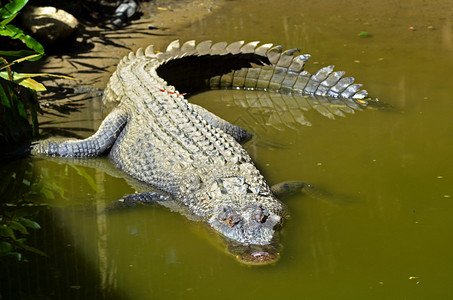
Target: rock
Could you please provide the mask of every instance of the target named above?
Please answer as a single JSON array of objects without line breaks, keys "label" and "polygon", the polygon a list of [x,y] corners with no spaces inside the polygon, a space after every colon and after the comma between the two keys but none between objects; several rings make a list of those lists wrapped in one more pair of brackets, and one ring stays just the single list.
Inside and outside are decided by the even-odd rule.
[{"label": "rock", "polygon": [[121,1],[117,1],[119,5],[115,11],[115,14],[107,28],[111,30],[119,29],[120,28],[137,13],[138,9],[138,4],[133,0],[123,0]]},{"label": "rock", "polygon": [[58,9],[54,7],[40,7],[28,6],[22,13],[22,22],[23,26],[29,33],[31,35],[45,46],[55,49],[67,47],[76,38],[78,30],[79,24],[76,18],[62,9]]}]

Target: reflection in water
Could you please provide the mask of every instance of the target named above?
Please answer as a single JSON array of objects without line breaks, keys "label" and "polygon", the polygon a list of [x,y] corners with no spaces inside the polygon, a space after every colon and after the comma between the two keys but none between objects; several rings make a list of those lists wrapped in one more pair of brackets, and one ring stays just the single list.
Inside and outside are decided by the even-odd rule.
[{"label": "reflection in water", "polygon": [[117,269],[115,263],[109,260],[109,255],[107,249],[108,238],[107,235],[108,228],[106,212],[106,204],[102,196],[105,194],[105,187],[103,183],[105,182],[105,175],[103,171],[96,170],[94,179],[99,190],[96,193],[95,199],[96,209],[97,238],[97,248],[99,269],[101,284],[101,289],[104,293],[104,297],[111,294],[115,290],[116,286]]},{"label": "reflection in water", "polygon": [[191,102],[199,104],[220,115],[225,115],[225,110],[235,111],[234,117],[229,119],[230,122],[245,128],[255,136],[261,137],[261,143],[265,142],[269,145],[279,146],[271,132],[276,131],[280,132],[285,131],[297,134],[297,131],[303,130],[303,126],[313,126],[308,117],[312,117],[314,112],[333,120],[337,117],[345,117],[349,114],[354,114],[365,109],[382,109],[387,108],[374,99],[361,100],[338,98],[334,98],[311,95],[284,94],[271,91],[237,90],[223,90],[221,91],[213,90],[195,96],[189,99]]},{"label": "reflection in water", "polygon": [[230,106],[237,106],[243,109],[248,113],[252,115],[250,118],[256,120],[255,126],[252,124],[246,127],[252,128],[251,132],[260,132],[256,128],[256,126],[269,126],[281,131],[287,129],[298,130],[300,125],[311,126],[311,124],[304,116],[304,111],[314,110],[328,118],[333,119],[337,116],[345,117],[345,113],[352,114],[357,110],[362,110],[368,103],[364,101],[359,101],[352,99],[332,98],[313,95],[299,95],[285,94],[269,91],[261,91],[233,90],[229,93],[223,92],[218,94],[216,101],[219,105]]}]

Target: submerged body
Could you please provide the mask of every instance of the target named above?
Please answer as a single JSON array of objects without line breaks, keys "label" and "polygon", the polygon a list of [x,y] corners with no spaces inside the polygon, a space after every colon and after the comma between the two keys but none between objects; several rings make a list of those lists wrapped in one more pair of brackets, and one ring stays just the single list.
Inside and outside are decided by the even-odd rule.
[{"label": "submerged body", "polygon": [[286,93],[315,95],[325,97],[348,99],[356,105],[366,103],[359,100],[366,97],[366,91],[359,91],[360,85],[354,84],[351,77],[342,78],[345,72],[333,72],[333,66],[324,68],[312,75],[302,69],[309,55],[294,56],[295,49],[282,52],[281,47],[268,44],[257,47],[257,41],[245,45],[241,42],[212,44],[208,41],[196,45],[192,40],[180,46],[176,40],[169,45],[166,52],[155,54],[152,47],[132,53],[123,59],[109,81],[104,97],[104,102],[117,104],[95,134],[84,140],[44,140],[34,146],[32,153],[54,156],[83,157],[108,154],[112,163],[118,168],[151,187],[153,191],[128,196],[123,199],[123,204],[177,202],[180,211],[191,218],[205,222],[225,238],[230,250],[243,262],[255,264],[269,263],[279,258],[279,248],[275,233],[285,217],[285,207],[276,197],[240,143],[246,141],[251,135],[243,129],[229,123],[198,106],[188,102],[180,92],[192,92],[207,88],[241,88],[273,90]]}]

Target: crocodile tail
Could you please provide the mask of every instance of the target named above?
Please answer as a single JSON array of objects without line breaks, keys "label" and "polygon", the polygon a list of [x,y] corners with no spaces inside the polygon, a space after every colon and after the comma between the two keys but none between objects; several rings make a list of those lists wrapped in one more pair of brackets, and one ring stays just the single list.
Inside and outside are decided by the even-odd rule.
[{"label": "crocodile tail", "polygon": [[251,42],[246,44],[242,41],[231,43],[221,42],[214,44],[210,41],[204,41],[197,44],[192,40],[180,45],[178,41],[174,41],[168,46],[166,51],[156,54],[151,50],[147,49],[145,56],[153,57],[159,61],[156,70],[157,74],[171,85],[175,86],[180,92],[194,92],[208,88],[239,88],[259,90],[271,90],[286,93],[322,96],[337,98],[358,99],[364,99],[368,95],[366,90],[361,90],[362,84],[354,84],[354,77],[343,77],[345,73],[341,71],[334,71],[334,66],[328,66],[321,69],[312,75],[304,69],[304,65],[311,56],[307,54],[297,55],[298,49],[283,50],[283,46],[274,46],[270,44],[259,45],[259,42]]}]

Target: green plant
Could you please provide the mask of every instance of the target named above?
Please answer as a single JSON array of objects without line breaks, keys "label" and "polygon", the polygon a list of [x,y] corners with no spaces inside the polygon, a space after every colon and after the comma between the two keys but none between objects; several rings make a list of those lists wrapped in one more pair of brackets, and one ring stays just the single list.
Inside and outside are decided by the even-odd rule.
[{"label": "green plant", "polygon": [[46,91],[45,86],[33,79],[42,76],[51,77],[70,78],[70,77],[45,73],[18,73],[13,71],[12,67],[17,64],[26,61],[32,61],[40,59],[44,54],[44,49],[40,43],[17,27],[11,24],[21,10],[28,2],[28,0],[11,0],[4,4],[2,0],[0,3],[0,35],[7,39],[20,41],[27,48],[16,50],[4,50],[0,49],[0,144],[5,146],[0,148],[0,153],[8,153],[13,149],[24,144],[38,135],[38,123],[37,114],[41,112],[37,98],[36,92]]},{"label": "green plant", "polygon": [[40,225],[34,220],[42,209],[43,205],[34,203],[36,198],[42,199],[53,198],[55,193],[64,192],[55,188],[46,179],[48,175],[46,168],[34,168],[30,160],[22,160],[7,164],[0,167],[0,176],[3,180],[0,183],[0,194],[3,196],[0,200],[0,262],[11,261],[26,261],[26,257],[25,252],[31,252],[36,254],[45,255],[43,252],[29,245],[27,239],[30,234],[30,230],[40,229]]},{"label": "green plant", "polygon": [[14,0],[12,1],[8,1],[9,3],[0,6],[0,35],[14,39],[19,40],[27,46],[31,50],[26,50],[4,51],[0,50],[0,56],[6,59],[21,59],[26,58],[26,60],[36,60],[40,58],[44,53],[44,49],[40,43],[30,36],[26,34],[20,29],[10,23],[12,22],[19,13],[22,8],[27,4],[29,0]]},{"label": "green plant", "polygon": [[3,0],[0,7],[0,35],[13,40],[19,40],[29,49],[23,50],[0,50],[0,141],[3,146],[0,150],[0,152],[6,152],[30,139],[38,133],[38,125],[37,114],[40,110],[36,95],[36,91],[40,91],[45,90],[44,86],[34,80],[30,74],[19,74],[12,71],[11,67],[16,64],[28,60],[38,60],[44,53],[44,49],[40,43],[15,26],[10,24],[18,14],[23,7],[27,4],[28,0],[13,0],[3,5]]},{"label": "green plant", "polygon": [[29,229],[40,229],[40,225],[36,222],[28,218],[17,215],[18,210],[13,212],[3,212],[3,215],[0,215],[0,259],[4,260],[7,259],[12,259],[18,261],[23,261],[22,253],[24,250],[45,256],[47,255],[39,250],[27,244],[25,236],[29,234]]}]

